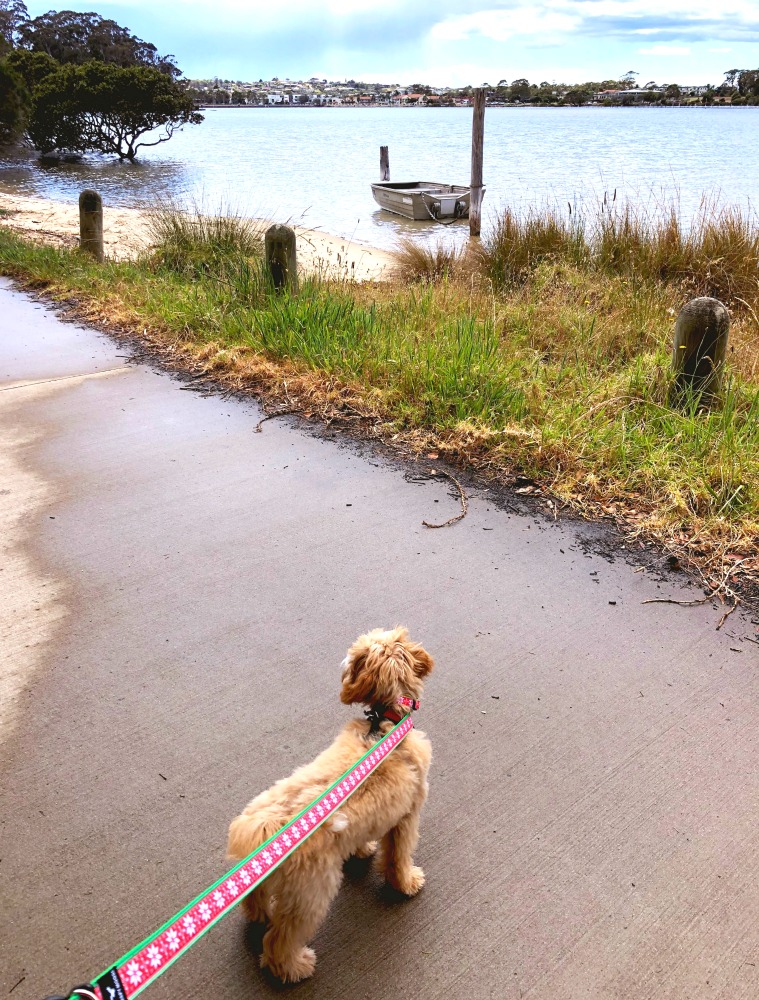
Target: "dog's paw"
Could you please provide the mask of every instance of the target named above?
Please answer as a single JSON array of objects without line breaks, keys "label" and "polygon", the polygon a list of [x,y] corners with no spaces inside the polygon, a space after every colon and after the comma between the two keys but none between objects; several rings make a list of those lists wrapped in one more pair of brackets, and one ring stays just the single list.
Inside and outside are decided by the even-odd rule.
[{"label": "dog's paw", "polygon": [[425,883],[425,876],[421,867],[417,866],[411,866],[407,872],[396,872],[396,877],[391,884],[396,889],[404,895],[410,897],[414,896],[421,890]]},{"label": "dog's paw", "polygon": [[378,841],[370,841],[361,846],[354,852],[354,856],[361,859],[370,858],[376,854],[378,847]]},{"label": "dog's paw", "polygon": [[297,983],[314,975],[316,961],[316,955],[314,950],[308,947],[304,947],[297,953],[285,959],[276,959],[272,956],[263,955],[261,961],[262,967],[268,968],[270,972],[284,983]]}]

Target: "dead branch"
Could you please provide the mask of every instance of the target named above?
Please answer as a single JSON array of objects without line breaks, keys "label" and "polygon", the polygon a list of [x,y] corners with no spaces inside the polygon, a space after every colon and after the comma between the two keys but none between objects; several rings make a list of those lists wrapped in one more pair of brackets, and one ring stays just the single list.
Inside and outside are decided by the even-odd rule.
[{"label": "dead branch", "polygon": [[444,476],[453,482],[458,489],[461,506],[461,512],[457,515],[440,524],[432,524],[423,519],[422,523],[425,527],[434,529],[449,526],[463,519],[466,515],[468,511],[468,501],[465,493],[459,481],[451,474],[441,470],[436,470],[435,474]]}]

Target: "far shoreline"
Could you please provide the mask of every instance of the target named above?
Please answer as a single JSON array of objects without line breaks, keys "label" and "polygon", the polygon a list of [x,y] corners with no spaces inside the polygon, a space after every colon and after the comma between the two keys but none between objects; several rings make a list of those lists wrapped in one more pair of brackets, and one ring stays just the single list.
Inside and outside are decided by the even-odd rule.
[{"label": "far shoreline", "polygon": [[[486,104],[486,110],[563,110],[628,110],[633,111],[670,110],[759,110],[759,105],[738,105],[716,103],[707,105],[699,104],[681,104],[673,105],[651,104],[592,104],[578,105]],[[447,106],[429,105],[357,105],[351,104],[339,105],[283,104],[257,105],[229,104],[225,105],[196,105],[197,111],[260,110],[308,110],[319,111],[330,110],[353,111],[377,111],[381,110],[408,111],[432,110],[439,111],[471,111],[472,105]]]}]

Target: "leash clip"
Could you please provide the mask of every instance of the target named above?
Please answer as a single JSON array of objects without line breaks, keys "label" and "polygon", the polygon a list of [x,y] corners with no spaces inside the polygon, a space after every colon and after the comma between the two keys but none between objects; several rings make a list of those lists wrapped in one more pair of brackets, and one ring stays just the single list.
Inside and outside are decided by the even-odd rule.
[{"label": "leash clip", "polygon": [[77,986],[73,987],[71,991],[67,997],[59,994],[46,997],[44,1000],[77,1000],[78,997],[82,1000],[99,1000],[98,996],[94,991],[90,984],[82,984]]}]

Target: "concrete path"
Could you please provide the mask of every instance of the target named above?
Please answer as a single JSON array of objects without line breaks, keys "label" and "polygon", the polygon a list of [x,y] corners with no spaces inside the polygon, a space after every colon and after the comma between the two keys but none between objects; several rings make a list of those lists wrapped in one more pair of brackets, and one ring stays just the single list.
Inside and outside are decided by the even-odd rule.
[{"label": "concrete path", "polygon": [[[566,1000],[736,1000],[759,997],[759,675],[754,627],[737,613],[717,632],[718,610],[640,603],[655,596],[699,596],[673,579],[660,583],[622,558],[611,562],[586,550],[591,531],[500,511],[484,494],[474,496],[466,520],[440,532],[422,528],[422,518],[446,518],[458,510],[444,483],[415,483],[379,459],[272,420],[256,435],[256,406],[188,392],[165,374],[125,363],[125,350],[102,335],[65,324],[5,283],[0,288],[0,492],[2,564],[0,571],[0,997],[33,1000],[96,975],[223,872],[227,823],[251,796],[323,748],[350,712],[337,703],[339,664],[352,638],[369,627],[403,622],[438,658],[419,721],[434,743],[433,773],[418,857],[429,879],[421,896],[402,905],[385,900],[374,877],[349,878],[318,940],[318,974],[295,991],[300,998]],[[242,915],[234,912],[144,995],[167,998],[273,996],[245,937]]]}]

